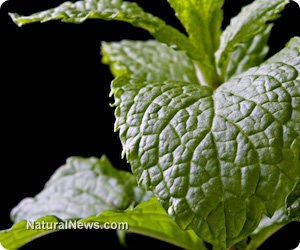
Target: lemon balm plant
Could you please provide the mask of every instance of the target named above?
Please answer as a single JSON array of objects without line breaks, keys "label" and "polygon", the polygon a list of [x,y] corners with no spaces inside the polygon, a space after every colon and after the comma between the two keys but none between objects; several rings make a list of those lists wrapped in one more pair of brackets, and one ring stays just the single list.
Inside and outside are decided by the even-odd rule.
[{"label": "lemon balm plant", "polygon": [[188,249],[206,249],[205,242],[212,244],[215,249],[257,249],[269,236],[291,221],[300,221],[300,77],[300,38],[295,37],[276,55],[264,61],[269,49],[268,40],[274,21],[289,2],[285,0],[257,0],[247,6],[234,18],[225,30],[221,31],[224,1],[194,0],[168,0],[187,32],[188,36],[168,25],[161,19],[143,11],[136,3],[117,0],[87,0],[73,3],[67,2],[56,8],[37,13],[27,17],[11,14],[12,19],[20,26],[28,23],[61,19],[65,22],[80,23],[89,18],[125,21],[150,32],[156,40],[102,43],[103,62],[109,65],[116,79],[112,82],[111,93],[115,99],[115,128],[119,133],[123,148],[123,153],[132,167],[132,174],[114,169],[107,158],[70,158],[65,165],[58,169],[46,185],[44,190],[34,198],[27,198],[12,210],[11,216],[16,225],[0,233],[0,242],[6,249],[16,249],[42,234],[54,231],[49,229],[39,230],[27,229],[27,221],[46,222],[50,224],[71,221],[87,223],[128,222],[130,231],[148,235]]}]

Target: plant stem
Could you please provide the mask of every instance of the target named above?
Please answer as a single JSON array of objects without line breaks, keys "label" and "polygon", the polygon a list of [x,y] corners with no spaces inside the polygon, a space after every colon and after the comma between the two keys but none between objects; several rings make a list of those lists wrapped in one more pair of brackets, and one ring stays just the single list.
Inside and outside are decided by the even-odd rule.
[{"label": "plant stem", "polygon": [[217,72],[216,68],[203,65],[198,62],[194,62],[194,65],[196,72],[197,77],[199,81],[200,85],[212,87],[211,88],[214,90],[215,90],[221,85],[219,76]]}]

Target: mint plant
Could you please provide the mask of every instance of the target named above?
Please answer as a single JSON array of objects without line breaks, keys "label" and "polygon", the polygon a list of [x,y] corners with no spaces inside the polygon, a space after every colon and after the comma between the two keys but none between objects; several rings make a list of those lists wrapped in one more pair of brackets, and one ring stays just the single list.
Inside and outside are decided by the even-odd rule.
[{"label": "mint plant", "polygon": [[256,0],[241,11],[224,31],[221,30],[224,1],[192,0],[168,0],[188,34],[187,36],[157,17],[143,11],[136,3],[117,0],[87,0],[73,3],[67,2],[55,8],[27,16],[11,14],[13,21],[20,26],[38,21],[43,22],[60,19],[65,22],[81,23],[90,18],[124,21],[148,31],[157,40],[111,42],[102,44],[103,63],[109,65],[115,78],[111,86],[111,94],[115,99],[115,130],[119,132],[124,154],[131,165],[132,173],[116,170],[105,156],[101,158],[70,158],[65,165],[58,169],[46,185],[44,190],[35,197],[25,199],[12,210],[11,217],[15,224],[11,229],[0,232],[0,242],[6,249],[17,249],[31,240],[53,230],[28,230],[26,221],[49,222],[75,221],[85,223],[128,222],[130,231],[145,234],[174,244],[187,249],[206,249],[205,242],[213,245],[214,249],[256,249],[272,234],[291,221],[300,221],[300,76],[300,37],[295,37],[277,54],[265,61],[269,49],[268,41],[274,21],[289,2],[288,0]]}]

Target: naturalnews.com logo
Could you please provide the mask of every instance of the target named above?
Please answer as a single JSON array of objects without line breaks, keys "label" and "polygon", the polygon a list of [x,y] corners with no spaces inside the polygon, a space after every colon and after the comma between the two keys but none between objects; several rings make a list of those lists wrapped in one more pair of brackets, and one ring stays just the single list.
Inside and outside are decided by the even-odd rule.
[{"label": "naturalnews.com logo", "polygon": [[56,230],[77,229],[110,229],[125,230],[129,230],[129,226],[127,222],[118,222],[120,223],[112,222],[113,223],[106,222],[103,224],[101,224],[97,222],[89,223],[85,223],[78,221],[73,221],[55,222],[51,222],[51,223],[43,221],[39,222],[31,221],[27,221],[27,229],[30,230]]}]

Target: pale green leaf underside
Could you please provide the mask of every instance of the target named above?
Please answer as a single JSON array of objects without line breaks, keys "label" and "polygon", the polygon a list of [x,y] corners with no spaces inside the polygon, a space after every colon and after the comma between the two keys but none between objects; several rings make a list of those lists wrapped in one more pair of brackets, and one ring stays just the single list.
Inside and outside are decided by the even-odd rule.
[{"label": "pale green leaf underside", "polygon": [[300,39],[295,37],[285,49],[267,63],[259,67],[253,68],[224,84],[214,92],[209,88],[176,81],[154,82],[133,81],[125,77],[116,78],[112,86],[116,101],[116,129],[120,130],[120,137],[128,159],[137,178],[154,192],[159,201],[177,223],[184,229],[191,228],[204,240],[222,248],[227,248],[251,234],[258,225],[263,214],[272,215],[295,185],[296,178],[299,173],[299,152],[298,143],[300,132]]},{"label": "pale green leaf underside", "polygon": [[28,23],[39,22],[46,22],[52,20],[62,20],[63,22],[76,23],[81,23],[88,19],[98,19],[124,21],[132,24],[133,26],[145,29],[151,33],[158,41],[165,43],[177,49],[186,51],[190,57],[201,61],[203,57],[192,44],[186,36],[173,27],[168,25],[161,19],[143,11],[144,10],[135,3],[121,0],[84,0],[86,1],[66,2],[55,8],[33,14],[29,16],[21,16],[15,13],[11,14],[10,15],[15,23],[20,26]]},{"label": "pale green leaf underside", "polygon": [[256,0],[251,4],[243,8],[241,12],[237,16],[232,19],[230,24],[223,33],[221,37],[220,47],[216,53],[216,60],[221,72],[221,74],[225,76],[227,65],[231,52],[235,50],[235,47],[242,43],[248,42],[248,41],[253,39],[256,35],[262,32],[267,26],[267,22],[275,20],[280,16],[279,14],[290,1],[288,0]]},{"label": "pale green leaf underside", "polygon": [[249,41],[245,43],[240,43],[231,54],[226,71],[226,75],[225,80],[228,81],[231,77],[239,74],[247,70],[252,67],[257,66],[264,62],[265,58],[269,51],[268,41],[273,25],[269,24],[265,30],[257,35]]},{"label": "pale green leaf underside", "polygon": [[107,158],[104,155],[101,159],[93,158],[87,158],[73,157],[68,159],[66,164],[58,169],[47,183],[42,191],[33,198],[27,198],[21,201],[11,212],[11,217],[14,222],[18,222],[22,220],[35,220],[47,215],[54,215],[64,220],[68,219],[83,218],[94,215],[106,210],[125,210],[129,207],[139,203],[150,198],[152,194],[137,186],[136,180],[132,174],[128,172],[118,170],[113,167]]},{"label": "pale green leaf underside", "polygon": [[[79,220],[79,222],[89,224],[97,222],[102,226],[106,223],[122,223],[127,222],[129,231],[146,235],[169,242],[189,250],[207,250],[202,240],[194,234],[192,230],[183,232],[176,224],[166,213],[154,197],[148,201],[142,203],[132,210],[129,209],[125,211],[105,211],[100,214],[101,215],[88,217],[88,218]],[[19,248],[35,238],[39,237],[44,234],[52,232],[52,231],[32,230],[34,229],[27,230],[27,221],[21,221],[9,230],[3,231],[0,232],[0,242],[6,249],[14,250]],[[61,222],[63,221],[53,216],[47,216],[38,220],[38,222],[44,221],[49,223],[53,222]]]},{"label": "pale green leaf underside", "polygon": [[102,45],[103,63],[108,64],[115,77],[125,73],[129,74],[133,79],[150,81],[157,80],[176,80],[189,82],[199,84],[195,71],[194,65],[191,59],[182,51],[177,51],[165,45],[154,40],[144,41],[134,41],[124,40],[120,42],[103,43]]}]

